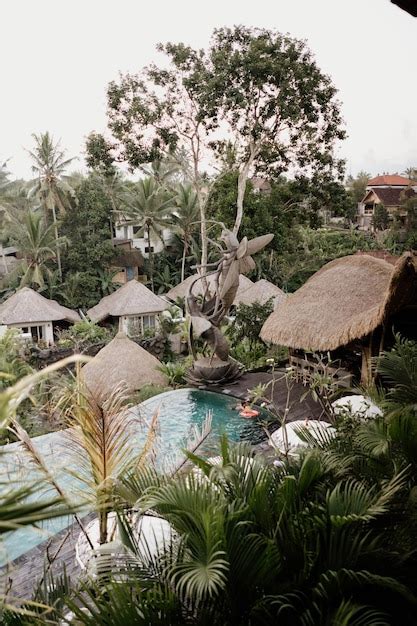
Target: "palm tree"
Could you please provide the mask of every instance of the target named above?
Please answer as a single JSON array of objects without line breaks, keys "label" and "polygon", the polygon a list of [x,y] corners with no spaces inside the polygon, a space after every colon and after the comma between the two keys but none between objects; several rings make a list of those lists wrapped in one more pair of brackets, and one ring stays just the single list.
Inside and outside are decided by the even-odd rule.
[{"label": "palm tree", "polygon": [[112,240],[114,235],[113,230],[113,214],[116,218],[119,218],[121,213],[120,209],[124,205],[125,197],[128,192],[128,186],[123,174],[114,168],[110,173],[101,171],[94,171],[93,176],[97,178],[103,187],[104,191],[110,202],[112,209],[112,213],[110,217],[110,235]]},{"label": "palm tree", "polygon": [[32,170],[36,175],[36,181],[30,192],[30,195],[36,195],[39,199],[42,207],[45,213],[45,218],[47,221],[52,213],[56,243],[58,270],[60,277],[62,277],[61,261],[58,240],[57,211],[63,214],[70,205],[70,199],[75,197],[75,192],[69,183],[65,180],[64,173],[66,169],[73,160],[73,158],[65,159],[65,151],[60,149],[59,143],[54,143],[52,136],[47,132],[39,135],[33,134],[32,136],[35,142],[35,149],[32,151],[28,151],[33,161]]},{"label": "palm tree", "polygon": [[172,525],[178,544],[158,557],[147,554],[131,532],[122,533],[127,552],[125,567],[114,568],[115,579],[106,582],[104,594],[98,585],[75,593],[75,600],[68,604],[81,624],[133,623],[204,624],[218,625],[279,623],[284,625],[341,624],[393,624],[401,601],[402,624],[414,624],[416,576],[412,572],[413,557],[405,549],[403,561],[392,538],[392,508],[406,482],[404,475],[384,481],[376,488],[364,481],[335,479],[324,456],[315,451],[308,453],[297,462],[280,469],[268,465],[245,444],[231,448],[223,441],[221,463],[212,464],[189,453],[189,457],[197,466],[193,473],[172,479],[154,475],[152,484],[152,471],[121,478],[120,494],[138,510],[160,515]]},{"label": "palm tree", "polygon": [[56,239],[55,224],[46,225],[43,217],[41,214],[29,211],[23,217],[15,214],[9,213],[9,221],[7,227],[7,231],[11,240],[21,253],[24,259],[23,263],[19,268],[19,272],[21,276],[20,286],[36,286],[42,289],[45,285],[46,274],[48,273],[47,262],[57,258],[57,246],[64,242],[64,238]]},{"label": "palm tree", "polygon": [[135,187],[134,192],[129,194],[126,198],[126,206],[123,212],[131,224],[139,228],[138,232],[144,235],[147,242],[149,258],[149,268],[151,287],[152,291],[154,290],[153,277],[153,257],[152,242],[156,240],[162,240],[163,229],[171,225],[172,221],[171,210],[174,206],[174,201],[172,195],[167,192],[165,188],[159,185],[154,178],[148,177],[138,182]]},{"label": "palm tree", "polygon": [[196,227],[199,222],[199,214],[200,214],[197,195],[190,184],[179,184],[175,200],[176,202],[176,208],[174,216],[174,224],[179,233],[182,237],[183,243],[183,249],[181,269],[181,282],[185,279],[185,263],[190,241],[194,232],[196,231]]}]

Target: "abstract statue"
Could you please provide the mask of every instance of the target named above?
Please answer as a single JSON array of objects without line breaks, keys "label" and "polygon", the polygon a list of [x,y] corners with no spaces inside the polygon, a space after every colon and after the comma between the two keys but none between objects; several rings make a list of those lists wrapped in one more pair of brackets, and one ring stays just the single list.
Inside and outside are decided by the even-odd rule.
[{"label": "abstract statue", "polygon": [[[245,236],[240,243],[236,237],[230,230],[223,230],[220,239],[225,247],[220,245],[222,255],[219,261],[205,266],[196,266],[200,273],[190,285],[186,299],[186,307],[190,320],[190,328],[189,343],[194,362],[188,373],[188,379],[190,383],[198,384],[217,383],[230,381],[238,377],[242,371],[242,365],[229,357],[229,345],[224,335],[220,329],[221,324],[233,304],[239,285],[239,275],[248,273],[256,267],[252,255],[263,249],[272,240],[274,235],[270,234],[248,240]],[[212,348],[212,357],[197,359],[193,339],[202,337]],[[199,282],[203,289],[195,289]]]}]

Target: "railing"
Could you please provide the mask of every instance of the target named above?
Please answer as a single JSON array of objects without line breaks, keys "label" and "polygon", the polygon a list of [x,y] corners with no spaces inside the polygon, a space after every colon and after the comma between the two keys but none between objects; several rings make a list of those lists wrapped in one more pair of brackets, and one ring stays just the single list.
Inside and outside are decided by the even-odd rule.
[{"label": "railing", "polygon": [[353,375],[347,370],[340,368],[331,367],[320,362],[311,361],[305,357],[290,356],[289,361],[290,366],[294,368],[296,380],[302,382],[304,386],[310,382],[315,375],[327,375],[336,383],[341,387],[351,388]]}]

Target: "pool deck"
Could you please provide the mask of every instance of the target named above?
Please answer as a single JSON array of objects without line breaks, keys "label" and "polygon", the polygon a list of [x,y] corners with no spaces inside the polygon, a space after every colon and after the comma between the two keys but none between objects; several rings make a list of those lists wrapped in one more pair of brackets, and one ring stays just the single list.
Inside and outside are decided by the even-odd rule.
[{"label": "pool deck", "polygon": [[[4,593],[4,589],[9,589],[8,594],[10,598],[30,598],[43,576],[45,567],[49,567],[55,576],[62,574],[64,570],[71,580],[77,580],[82,572],[75,558],[75,545],[80,532],[79,526],[75,523],[68,528],[63,530],[49,540],[42,543],[22,555],[6,566],[0,569],[0,593]],[[269,385],[265,395],[267,400],[274,405],[279,415],[284,415],[285,410],[288,406],[287,421],[310,418],[319,418],[321,414],[321,407],[308,395],[304,398],[307,388],[300,383],[291,383],[289,390],[284,374],[286,370],[278,370],[275,374],[275,385]],[[241,378],[231,384],[222,386],[210,386],[205,389],[242,399],[249,395],[248,391],[261,384],[268,384],[272,379],[271,373],[265,372],[245,373]],[[87,523],[92,518],[91,514],[82,520]]]},{"label": "pool deck", "polygon": [[306,394],[309,388],[298,382],[292,382],[288,384],[284,369],[279,369],[274,373],[275,383],[271,385],[272,375],[268,372],[253,372],[244,374],[241,378],[231,384],[219,386],[215,386],[203,387],[205,389],[221,393],[243,399],[250,395],[249,391],[259,385],[268,385],[266,390],[265,397],[275,408],[279,416],[284,416],[286,408],[288,407],[287,418],[287,422],[298,420],[311,419],[319,419],[322,415],[322,411],[320,405],[314,401],[310,394]]}]

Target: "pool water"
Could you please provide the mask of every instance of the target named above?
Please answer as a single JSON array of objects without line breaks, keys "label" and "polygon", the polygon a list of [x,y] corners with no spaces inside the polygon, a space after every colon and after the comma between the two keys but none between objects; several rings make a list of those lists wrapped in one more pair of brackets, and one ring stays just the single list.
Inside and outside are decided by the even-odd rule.
[{"label": "pool water", "polygon": [[[206,457],[218,454],[220,437],[225,433],[231,442],[245,440],[255,443],[263,437],[263,431],[258,421],[245,419],[241,417],[235,407],[239,401],[233,397],[206,391],[190,389],[179,389],[158,395],[133,408],[134,414],[139,417],[132,436],[132,450],[140,452],[147,435],[146,424],[157,410],[158,412],[158,436],[155,448],[155,465],[160,469],[166,469],[166,461],[170,459],[174,466],[194,427],[201,428],[208,411],[212,411],[212,427],[209,435],[196,453]],[[36,449],[42,456],[48,469],[67,495],[76,499],[82,490],[82,483],[71,472],[77,472],[77,462],[67,445],[65,433],[61,431],[37,437],[32,440]],[[3,536],[3,540],[0,544],[0,566],[12,560],[36,546],[72,523],[72,517],[61,517],[43,523],[39,529],[23,528]],[[0,491],[11,482],[22,483],[31,482],[39,476],[18,443],[3,446],[3,452],[0,456]],[[57,494],[50,491],[52,498]]]}]

